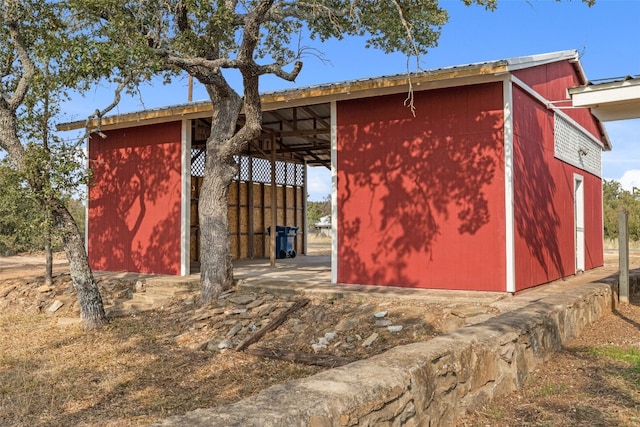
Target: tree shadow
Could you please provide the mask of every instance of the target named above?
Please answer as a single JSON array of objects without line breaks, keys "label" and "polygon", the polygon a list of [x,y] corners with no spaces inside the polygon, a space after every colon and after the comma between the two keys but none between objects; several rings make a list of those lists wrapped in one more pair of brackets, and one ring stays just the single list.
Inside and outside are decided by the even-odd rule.
[{"label": "tree shadow", "polygon": [[[560,192],[556,184],[560,178],[553,175],[549,165],[555,162],[553,148],[553,118],[545,108],[516,90],[514,94],[514,201],[514,212],[516,243],[515,254],[519,290],[537,284],[548,282],[567,275],[568,264],[573,262],[570,255],[574,245],[564,246],[571,249],[563,254],[560,241],[573,242],[573,231],[569,224],[563,223],[556,206],[561,206],[573,213],[573,189],[568,190],[571,196],[570,200],[559,200]],[[542,270],[537,267],[533,262],[534,259]]]},{"label": "tree shadow", "polygon": [[[455,266],[448,261],[456,252],[482,248],[481,240],[498,253],[492,254],[504,262],[504,227],[499,219],[504,217],[504,185],[502,135],[503,109],[501,84],[473,86],[415,93],[416,118],[403,105],[404,95],[376,98],[374,103],[347,102],[338,104],[338,237],[339,281],[345,283],[395,285],[411,287],[435,287],[466,288],[471,276],[442,283],[443,272],[432,266],[438,261],[440,270]],[[480,266],[471,261],[471,269]],[[490,269],[496,263],[488,260]]]},{"label": "tree shadow", "polygon": [[106,140],[93,140],[90,146],[90,165],[92,172],[92,184],[89,191],[89,256],[93,268],[97,270],[117,271],[121,270],[161,274],[178,274],[180,270],[180,206],[181,194],[180,177],[181,173],[179,128],[173,122],[152,130],[149,126],[124,130],[108,131]]}]

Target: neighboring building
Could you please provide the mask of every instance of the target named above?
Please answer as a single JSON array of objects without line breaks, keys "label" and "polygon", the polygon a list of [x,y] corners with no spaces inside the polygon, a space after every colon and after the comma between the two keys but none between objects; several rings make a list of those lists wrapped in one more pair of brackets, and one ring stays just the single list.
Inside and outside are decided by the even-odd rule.
[{"label": "neighboring building", "polygon": [[325,236],[331,236],[331,231],[332,227],[331,220],[331,216],[322,216],[318,222],[314,224],[315,231],[320,235]]},{"label": "neighboring building", "polygon": [[[263,136],[243,155],[235,195],[230,196],[231,237],[237,258],[266,256],[269,250],[265,229],[273,223],[271,199],[277,200],[277,224],[297,226],[304,231],[305,165],[331,166],[334,178],[332,278],[334,282],[423,288],[464,289],[514,292],[603,265],[602,188],[601,152],[611,147],[603,127],[588,109],[573,109],[566,90],[587,83],[576,51],[567,51],[431,70],[411,75],[413,109],[406,107],[409,78],[405,75],[374,78],[264,94]],[[93,268],[186,275],[197,260],[197,185],[212,106],[207,102],[114,116],[103,121],[106,139],[92,139],[88,151],[95,178],[89,193],[88,250]],[[272,148],[276,149],[276,183],[270,180]],[[304,253],[306,236],[300,233],[295,242],[297,253]],[[63,130],[82,126],[81,122],[60,126]]]}]

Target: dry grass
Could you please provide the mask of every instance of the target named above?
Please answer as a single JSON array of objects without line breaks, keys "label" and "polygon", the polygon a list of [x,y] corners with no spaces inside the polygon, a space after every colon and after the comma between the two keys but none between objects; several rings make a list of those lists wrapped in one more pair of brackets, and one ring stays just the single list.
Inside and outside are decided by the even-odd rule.
[{"label": "dry grass", "polygon": [[[213,336],[223,336],[238,320],[221,313],[201,318],[202,311],[186,301],[194,298],[191,293],[181,294],[161,309],[114,318],[101,330],[85,333],[79,323],[67,324],[59,321],[78,316],[67,275],[62,268],[57,276],[52,290],[43,290],[43,278],[32,277],[42,271],[31,266],[13,266],[0,272],[0,294],[12,288],[7,297],[0,300],[0,426],[137,426],[196,409],[229,404],[276,384],[314,374],[323,368],[262,358],[231,350],[201,350]],[[382,309],[389,310],[388,318],[402,323],[405,327],[401,334],[378,330],[380,337],[375,344],[365,348],[358,344],[344,346],[332,345],[330,351],[352,359],[368,357],[400,344],[429,339],[436,333],[438,316],[443,307],[412,303],[329,297],[317,298],[260,341],[261,346],[292,351],[311,352],[311,341],[347,318],[351,326],[339,335],[343,340],[354,336],[367,337],[374,328],[374,313]],[[118,298],[130,298],[134,284],[126,280],[103,278],[100,282],[103,299],[111,304]],[[269,315],[274,317],[295,299],[296,295],[276,294],[268,301],[279,306]],[[54,300],[63,300],[66,304],[52,316],[44,313]],[[231,302],[219,302],[218,313],[233,307]],[[259,321],[254,317],[243,322]]]},{"label": "dry grass", "polygon": [[137,317],[116,319],[106,328],[98,332],[84,333],[79,325],[60,329],[52,318],[40,315],[0,316],[3,344],[0,353],[0,425],[23,426],[127,426],[144,425],[167,416],[202,407],[216,406],[238,400],[274,383],[314,373],[318,369],[285,362],[264,360],[237,352],[213,353],[195,351],[173,345],[168,337],[177,334],[176,323],[156,313]]}]

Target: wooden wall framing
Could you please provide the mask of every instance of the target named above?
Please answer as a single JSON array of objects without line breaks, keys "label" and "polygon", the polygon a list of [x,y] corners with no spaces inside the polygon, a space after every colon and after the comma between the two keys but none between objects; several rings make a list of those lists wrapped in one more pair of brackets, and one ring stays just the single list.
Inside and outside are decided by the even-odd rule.
[{"label": "wooden wall framing", "polygon": [[[235,181],[230,185],[228,204],[229,235],[233,259],[269,258],[270,240],[267,230],[271,225],[271,210],[273,206],[271,192],[271,185],[263,183],[255,183],[243,181]],[[277,226],[293,226],[298,227],[298,233],[294,241],[294,249],[299,255],[304,253],[303,237],[304,229],[304,188],[300,186],[292,186],[276,185],[276,200]],[[198,215],[198,200],[203,177],[191,176],[191,215],[190,260],[193,265],[199,263],[200,253],[200,233]]]}]

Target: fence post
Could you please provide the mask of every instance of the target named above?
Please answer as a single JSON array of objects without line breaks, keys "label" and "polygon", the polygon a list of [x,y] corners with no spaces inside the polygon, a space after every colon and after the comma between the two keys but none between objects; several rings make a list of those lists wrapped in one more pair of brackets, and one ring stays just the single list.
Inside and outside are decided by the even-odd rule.
[{"label": "fence post", "polygon": [[628,213],[624,211],[618,211],[618,218],[619,244],[619,301],[622,303],[629,303],[629,244],[628,221]]}]

